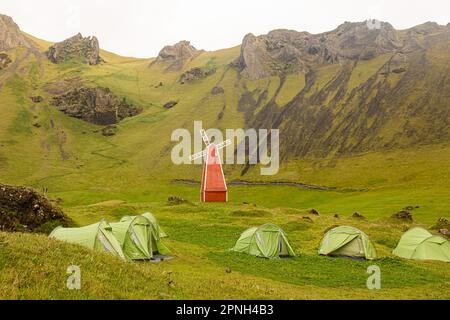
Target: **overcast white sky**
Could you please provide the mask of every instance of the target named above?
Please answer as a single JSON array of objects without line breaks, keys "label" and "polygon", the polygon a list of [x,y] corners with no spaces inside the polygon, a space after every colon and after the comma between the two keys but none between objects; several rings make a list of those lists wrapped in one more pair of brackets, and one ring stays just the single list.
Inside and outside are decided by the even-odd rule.
[{"label": "overcast white sky", "polygon": [[444,0],[272,0],[156,0],[0,0],[0,13],[9,15],[18,23],[22,30],[40,38],[51,41],[60,41],[79,32],[85,36],[94,35],[98,37],[102,48],[122,55],[140,57],[155,57],[164,45],[176,43],[180,40],[190,40],[193,45],[199,49],[212,50],[238,45],[246,33],[263,34],[277,28],[285,28],[316,33],[332,30],[344,21],[362,21],[372,18],[390,22],[396,29],[404,29],[428,21],[434,21],[444,25],[450,22],[450,0]]}]

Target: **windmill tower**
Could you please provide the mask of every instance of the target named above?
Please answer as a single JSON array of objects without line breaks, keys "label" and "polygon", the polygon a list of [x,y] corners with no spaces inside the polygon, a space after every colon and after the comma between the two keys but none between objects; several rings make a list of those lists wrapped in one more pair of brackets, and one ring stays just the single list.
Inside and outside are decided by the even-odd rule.
[{"label": "windmill tower", "polygon": [[223,148],[231,144],[231,140],[228,140],[216,145],[211,143],[204,129],[200,131],[203,141],[206,146],[206,150],[190,156],[191,161],[204,157],[205,159],[203,169],[201,185],[201,202],[228,202],[228,194],[226,182],[224,175],[220,156],[218,151]]}]

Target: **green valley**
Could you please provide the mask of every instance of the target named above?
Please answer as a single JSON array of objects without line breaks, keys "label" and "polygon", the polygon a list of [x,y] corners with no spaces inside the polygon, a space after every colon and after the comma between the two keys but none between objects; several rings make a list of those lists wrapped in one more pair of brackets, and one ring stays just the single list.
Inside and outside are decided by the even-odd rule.
[{"label": "green valley", "polygon": [[[72,57],[52,62],[45,53],[53,44],[21,32],[17,45],[0,48],[12,61],[0,71],[0,182],[45,190],[77,227],[107,219],[115,222],[123,216],[153,212],[169,236],[166,243],[175,259],[158,263],[132,263],[48,238],[45,234],[0,232],[0,299],[450,299],[450,270],[445,262],[403,260],[391,254],[401,235],[412,226],[433,227],[439,218],[449,218],[450,206],[450,27],[431,24],[418,27],[400,31],[388,28],[388,34],[377,34],[376,49],[357,42],[351,50],[366,49],[364,58],[340,49],[341,34],[359,35],[361,24],[351,26],[346,23],[328,35],[330,57],[322,54],[319,35],[306,35],[312,43],[308,48],[293,47],[306,36],[281,30],[254,39],[247,35],[242,45],[217,51],[172,46],[156,58],[143,59],[121,56],[99,49],[99,61],[91,64],[93,52],[89,46],[89,63]],[[171,133],[181,127],[193,132],[194,121],[202,121],[205,129],[250,128],[280,130],[280,170],[276,176],[260,176],[259,165],[223,165],[229,188],[229,203],[200,203],[201,165],[173,165]],[[63,112],[53,105],[53,99],[74,89],[107,87],[116,97],[96,97],[141,108],[139,113],[124,117],[114,123],[93,123],[79,119],[76,108]],[[270,222],[279,225],[288,235],[297,257],[277,260],[266,260],[228,251],[245,229]],[[373,261],[358,261],[318,256],[317,251],[324,232],[337,225],[352,225],[369,234],[380,259]],[[78,263],[83,271],[82,291],[69,291],[65,286],[67,266]],[[367,290],[367,266],[378,264],[382,273],[382,289]],[[412,214],[413,221],[393,218],[393,214],[405,209]],[[180,83],[182,75],[196,68],[198,78]],[[182,197],[186,203],[176,205],[168,202],[168,196]],[[103,135],[103,129],[110,125],[114,133]],[[54,52],[60,54],[73,48],[62,47]],[[352,217],[355,212],[362,214],[364,219]],[[283,48],[271,48],[282,40]],[[321,215],[309,214],[314,207]],[[179,57],[177,49],[189,55]],[[372,36],[364,33],[360,41]]]}]

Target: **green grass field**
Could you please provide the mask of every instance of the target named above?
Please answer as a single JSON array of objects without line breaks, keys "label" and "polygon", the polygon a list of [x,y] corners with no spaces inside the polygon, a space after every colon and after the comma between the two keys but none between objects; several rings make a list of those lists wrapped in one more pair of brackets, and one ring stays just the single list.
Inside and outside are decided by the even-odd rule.
[{"label": "green grass field", "polygon": [[[390,253],[408,225],[386,218],[373,219],[362,221],[343,215],[337,218],[325,213],[318,217],[310,215],[312,223],[301,218],[307,214],[305,210],[289,208],[270,208],[249,204],[236,204],[222,205],[194,203],[170,207],[161,202],[143,203],[133,203],[115,200],[92,205],[66,208],[67,213],[82,225],[104,218],[114,221],[126,214],[135,214],[150,210],[156,214],[169,237],[165,242],[173,252],[175,259],[157,264],[145,263],[127,263],[112,257],[48,239],[44,236],[0,233],[1,258],[0,289],[2,298],[41,299],[204,299],[415,299],[450,299],[448,288],[450,275],[447,263],[406,261],[395,257]],[[294,258],[275,260],[266,260],[228,251],[243,230],[250,226],[259,225],[266,222],[273,222],[285,229],[298,256]],[[381,259],[367,262],[317,256],[317,249],[324,231],[334,225],[352,225],[360,228],[369,234]],[[71,265],[79,265],[82,273],[82,290],[72,291],[65,288],[66,268]],[[381,268],[382,289],[373,291],[366,288],[367,267],[375,264]],[[228,268],[232,269],[231,273],[224,272]]]},{"label": "green grass field", "polygon": [[[336,158],[296,160],[282,163],[280,173],[273,177],[261,177],[257,167],[250,170],[244,179],[253,180],[291,181],[336,188],[329,192],[286,186],[230,186],[229,204],[200,204],[198,186],[172,184],[173,179],[200,180],[201,166],[175,166],[170,162],[171,132],[178,127],[193,130],[193,120],[202,120],[206,128],[240,128],[244,126],[243,114],[237,111],[237,102],[244,86],[251,89],[268,89],[270,99],[279,84],[277,79],[264,79],[256,82],[240,81],[235,70],[227,66],[239,53],[239,47],[213,52],[204,52],[185,66],[184,71],[194,67],[214,66],[218,72],[204,80],[182,85],[178,83],[179,73],[164,72],[164,65],[150,65],[152,60],[126,58],[102,51],[102,56],[107,63],[92,67],[71,62],[55,66],[40,55],[16,49],[9,53],[19,62],[13,70],[0,70],[0,81],[4,84],[0,92],[0,182],[49,189],[49,197],[62,199],[61,205],[68,216],[79,226],[96,222],[103,218],[114,221],[125,215],[152,211],[170,236],[166,242],[176,258],[159,264],[126,263],[109,256],[52,240],[43,235],[0,233],[0,299],[359,299],[450,299],[450,270],[445,263],[401,260],[391,254],[402,233],[413,225],[432,226],[439,217],[449,217],[450,201],[449,166],[450,144],[441,142],[412,149],[397,149]],[[52,95],[47,88],[62,79],[82,78],[86,86],[107,86],[117,94],[145,108],[143,114],[120,122],[117,135],[105,138],[98,132],[101,127],[67,117],[49,104]],[[271,261],[228,252],[244,229],[269,222],[276,223],[286,231],[298,257]],[[380,259],[370,262],[327,258],[316,255],[324,231],[335,225],[352,225],[366,232],[374,243]],[[290,101],[306,84],[301,76],[289,76],[277,99],[280,104]],[[66,268],[74,263],[82,269],[82,289],[74,292],[66,288]],[[367,79],[387,57],[359,66],[352,78],[355,87]],[[382,290],[366,289],[367,267],[372,264],[379,265],[382,273]],[[412,211],[414,222],[409,224],[393,220],[390,216],[407,206],[419,206]],[[320,69],[318,85],[325,85],[340,67],[333,66]],[[225,170],[228,180],[240,179],[241,166],[226,165]],[[181,196],[191,203],[170,207],[166,202],[169,195]],[[302,218],[312,207],[322,214],[309,222]],[[217,84],[225,89],[224,96],[211,96],[210,91]],[[162,106],[173,98],[180,102],[174,109],[166,110]],[[42,95],[46,101],[36,105],[28,98],[33,95]],[[350,218],[355,211],[365,215],[365,221]],[[48,43],[35,39],[44,51]],[[222,119],[217,118],[226,105],[226,111]],[[162,81],[163,87],[155,88]]]}]

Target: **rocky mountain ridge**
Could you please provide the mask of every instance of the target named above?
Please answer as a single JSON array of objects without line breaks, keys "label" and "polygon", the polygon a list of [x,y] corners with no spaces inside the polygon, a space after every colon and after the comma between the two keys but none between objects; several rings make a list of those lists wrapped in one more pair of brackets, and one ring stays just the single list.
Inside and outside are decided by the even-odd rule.
[{"label": "rocky mountain ridge", "polygon": [[242,43],[240,56],[234,63],[242,75],[252,80],[280,74],[301,72],[305,74],[317,65],[326,64],[342,64],[364,60],[369,60],[387,53],[404,53],[422,49],[421,38],[434,32],[450,32],[450,26],[441,26],[435,23],[427,23],[402,31],[397,31],[389,23],[377,21],[378,25],[372,26],[367,22],[346,22],[334,30],[319,34],[314,34],[283,29],[271,31],[267,35],[255,36],[250,33],[245,36]]},{"label": "rocky mountain ridge", "polygon": [[23,35],[18,25],[14,22],[12,18],[8,16],[0,14],[0,51],[4,51],[20,46],[31,48],[34,46],[32,42],[27,37]]}]

